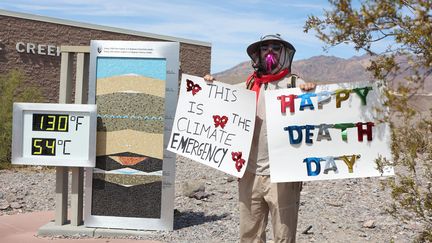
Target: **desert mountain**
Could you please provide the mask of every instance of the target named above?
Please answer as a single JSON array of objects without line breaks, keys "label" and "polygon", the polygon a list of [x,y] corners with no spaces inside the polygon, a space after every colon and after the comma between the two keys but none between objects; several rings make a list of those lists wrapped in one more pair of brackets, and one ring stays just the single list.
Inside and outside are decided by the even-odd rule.
[{"label": "desert mountain", "polygon": [[[314,82],[318,84],[323,84],[349,82],[364,81],[372,80],[372,76],[366,70],[366,69],[370,62],[370,57],[366,55],[361,56],[357,56],[347,59],[330,56],[317,56],[302,60],[294,61],[292,65],[292,72],[298,75],[307,82]],[[245,81],[249,75],[253,72],[250,61],[245,61],[225,71],[213,74],[216,80],[232,84],[236,84]],[[428,77],[425,82],[424,86],[412,103],[416,108],[420,108],[420,110],[428,110],[432,105],[432,77]],[[398,74],[390,84],[391,86],[399,82],[406,82],[404,78],[405,77],[410,74],[408,70]],[[399,57],[398,60],[402,67],[401,70],[405,70],[406,58]]]},{"label": "desert mountain", "polygon": [[[353,57],[349,59],[345,59],[332,56],[317,56],[302,60],[294,61],[292,65],[293,72],[305,80],[320,83],[335,83],[344,82],[363,81],[371,79],[366,70],[369,60],[368,56]],[[215,74],[216,79],[224,82],[233,84],[243,82],[248,76],[253,71],[249,61],[247,61],[239,64],[234,67],[222,72]]]},{"label": "desert mountain", "polygon": [[[357,56],[347,59],[330,56],[317,56],[302,60],[294,61],[292,65],[292,72],[298,75],[307,82],[315,82],[319,84],[364,81],[371,80],[372,77],[366,69],[370,62],[370,57],[366,55],[361,56]],[[214,74],[215,79],[223,82],[233,84],[244,82],[246,79],[253,71],[249,60],[239,64],[225,71]],[[426,80],[424,89],[421,93],[432,93],[432,77],[430,77]],[[409,70],[397,75],[393,82],[406,82],[403,78],[409,74]],[[405,68],[406,59],[402,57],[398,59],[402,66],[401,71]]]}]

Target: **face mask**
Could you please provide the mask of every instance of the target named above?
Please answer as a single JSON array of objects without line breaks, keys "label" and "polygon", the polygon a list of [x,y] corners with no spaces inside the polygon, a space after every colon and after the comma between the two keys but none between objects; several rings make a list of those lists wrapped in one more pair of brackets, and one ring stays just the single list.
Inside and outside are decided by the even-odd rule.
[{"label": "face mask", "polygon": [[275,67],[276,63],[276,59],[275,55],[271,52],[269,53],[265,56],[265,61],[266,69],[267,73],[271,73],[272,69]]}]

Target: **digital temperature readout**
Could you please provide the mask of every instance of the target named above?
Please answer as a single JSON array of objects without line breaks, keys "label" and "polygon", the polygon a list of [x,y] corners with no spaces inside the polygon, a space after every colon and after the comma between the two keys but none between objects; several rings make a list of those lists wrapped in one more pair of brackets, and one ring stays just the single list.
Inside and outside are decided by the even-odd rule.
[{"label": "digital temperature readout", "polygon": [[62,148],[62,154],[65,155],[70,155],[70,154],[67,150],[67,144],[71,142],[71,140],[60,140],[48,138],[32,138],[32,155],[51,156],[55,156],[56,154],[56,148],[59,146],[63,147]]},{"label": "digital temperature readout", "polygon": [[65,114],[44,114],[34,113],[32,121],[32,131],[37,131],[60,132],[69,132],[69,126],[74,125],[72,129],[77,131],[82,124],[82,120],[84,116],[72,116]]},{"label": "digital temperature readout", "polygon": [[33,114],[32,130],[35,131],[47,131],[64,132],[68,132],[69,124],[69,115],[63,114]]},{"label": "digital temperature readout", "polygon": [[38,138],[32,138],[32,155],[42,155],[55,156],[56,152],[56,139]]},{"label": "digital temperature readout", "polygon": [[[67,114],[54,114],[32,113],[32,131],[57,132],[69,132],[69,127],[72,122],[75,125],[74,130],[77,131],[82,124],[82,119],[84,119],[84,116],[70,116]],[[51,138],[32,138],[31,144],[31,154],[34,156],[56,156],[56,145],[62,146],[62,155],[71,155],[67,151],[67,144],[71,142],[71,140],[63,140]]]},{"label": "digital temperature readout", "polygon": [[37,103],[14,103],[14,113],[12,155],[12,164],[68,166],[94,167],[95,157],[96,120],[97,118],[96,105],[59,104]]}]

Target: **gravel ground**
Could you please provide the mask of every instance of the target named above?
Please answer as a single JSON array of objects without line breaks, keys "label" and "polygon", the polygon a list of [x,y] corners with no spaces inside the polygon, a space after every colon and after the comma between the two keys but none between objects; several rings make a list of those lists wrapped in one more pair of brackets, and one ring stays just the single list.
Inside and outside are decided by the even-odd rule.
[{"label": "gravel ground", "polygon": [[[415,233],[420,227],[417,223],[403,224],[386,214],[385,210],[391,200],[388,192],[382,190],[380,183],[381,178],[365,178],[363,179],[349,179],[329,181],[308,182],[304,183],[301,200],[297,238],[297,242],[410,242],[414,239]],[[235,179],[213,169],[195,162],[180,157],[177,163],[174,231],[170,232],[151,231],[145,239],[159,240],[166,242],[238,242],[239,221],[237,183]],[[53,169],[33,168],[0,171],[0,215],[15,214],[36,211],[53,210],[55,206],[54,200],[55,174]],[[201,182],[205,187],[205,191],[191,198],[186,196],[186,184],[199,185]],[[268,226],[268,242],[272,242],[271,230]]]}]

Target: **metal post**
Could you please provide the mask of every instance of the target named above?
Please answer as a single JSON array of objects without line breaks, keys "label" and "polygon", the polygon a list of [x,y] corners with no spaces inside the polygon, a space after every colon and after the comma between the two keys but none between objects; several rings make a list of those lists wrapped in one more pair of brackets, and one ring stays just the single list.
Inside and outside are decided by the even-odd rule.
[{"label": "metal post", "polygon": [[[71,199],[71,226],[80,226],[83,222],[83,182],[84,178],[83,174],[83,168],[77,167],[70,168],[72,172]],[[88,69],[89,59],[88,54],[82,53],[78,53],[77,56],[76,66],[76,70],[75,103],[80,104],[87,103],[88,77]]]},{"label": "metal post", "polygon": [[76,74],[75,98],[75,103],[78,104],[87,104],[88,97],[87,93],[88,89],[89,65],[89,54],[80,52],[78,54],[77,52]]},{"label": "metal post", "polygon": [[83,173],[83,168],[81,167],[71,167],[72,176],[71,187],[71,225],[74,226],[78,226],[82,224],[83,222],[83,178],[84,180]]},{"label": "metal post", "polygon": [[[68,167],[56,167],[56,191],[55,224],[58,225],[62,225],[66,224],[67,220],[68,179]],[[73,56],[68,53],[62,53],[61,62],[60,82],[59,99],[59,103],[71,103],[72,83],[72,72]]]},{"label": "metal post", "polygon": [[68,188],[68,167],[56,167],[56,184],[55,195],[56,193],[55,202],[56,206],[55,207],[55,224],[58,225],[62,225],[66,224],[67,220],[67,210]]},{"label": "metal post", "polygon": [[62,52],[61,55],[61,59],[60,80],[59,101],[59,102],[64,104],[71,103],[72,99],[72,79],[73,59],[73,55],[70,53],[66,52]]}]

